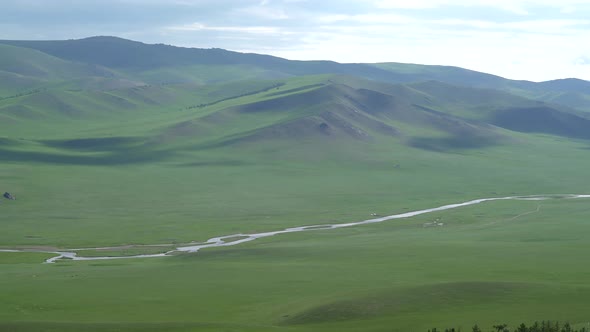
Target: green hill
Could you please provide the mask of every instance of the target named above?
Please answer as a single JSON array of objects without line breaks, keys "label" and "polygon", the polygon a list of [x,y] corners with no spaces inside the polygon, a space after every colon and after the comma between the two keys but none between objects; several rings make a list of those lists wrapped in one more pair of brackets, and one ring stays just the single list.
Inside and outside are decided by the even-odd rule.
[{"label": "green hill", "polygon": [[[327,61],[293,61],[266,55],[241,53],[218,49],[207,49],[185,48],[159,44],[153,45],[112,37],[92,37],[87,39],[58,41],[22,41],[0,40],[0,44],[17,46],[42,52],[65,61],[90,65],[88,74],[94,76],[112,76],[116,73],[134,81],[150,84],[175,83],[210,83],[249,79],[272,79],[315,74],[335,74],[348,75],[391,83],[408,83],[435,80],[456,85],[500,90],[547,102],[555,102],[584,111],[590,111],[590,83],[582,80],[568,79],[536,83],[527,81],[510,80],[497,76],[450,66],[431,66],[395,63],[365,64],[343,64]],[[20,66],[29,70],[40,70],[42,74],[44,69],[35,69],[35,66]]]},{"label": "green hill", "polygon": [[[1,40],[0,44],[5,44],[34,49],[51,55],[66,60],[103,66],[132,73],[140,73],[144,71],[152,72],[159,69],[165,68],[164,73],[173,73],[186,66],[196,68],[195,73],[199,81],[210,75],[216,75],[206,68],[220,66],[233,66],[248,71],[262,72],[272,76],[320,74],[345,74],[366,76],[372,78],[380,78],[391,80],[395,75],[383,70],[362,64],[341,64],[329,61],[292,61],[267,55],[239,53],[220,49],[201,49],[176,47],[162,44],[152,45],[132,41],[114,37],[93,37],[79,40],[55,41],[15,41]],[[232,79],[243,79],[242,72],[236,72]],[[205,70],[200,74],[198,69]]]},{"label": "green hill", "polygon": [[65,89],[108,90],[125,87],[137,86],[146,84],[127,79],[126,76],[100,65],[68,61],[33,49],[8,45],[0,43],[0,99],[16,97],[54,88],[61,90]]},{"label": "green hill", "polygon": [[[501,134],[497,127],[522,132],[544,133],[576,138],[586,138],[584,133],[588,128],[586,115],[566,108],[528,99],[497,90],[460,87],[434,81],[404,85],[395,85],[345,76],[310,76],[283,80],[261,81],[239,81],[215,85],[196,86],[183,84],[179,85],[124,87],[107,91],[56,89],[46,90],[0,101],[0,113],[7,121],[5,132],[28,133],[32,123],[43,120],[44,126],[35,126],[34,135],[43,135],[43,127],[84,125],[84,131],[93,131],[97,135],[113,135],[113,124],[128,135],[145,136],[147,140],[175,145],[199,144],[204,146],[234,144],[248,141],[267,140],[313,139],[374,141],[386,137],[411,145],[438,149],[466,148],[499,143],[506,134]],[[443,144],[437,148],[435,142]]]},{"label": "green hill", "polygon": [[541,101],[557,103],[584,111],[590,111],[590,82],[577,79],[563,79],[536,83],[522,80],[510,80],[494,75],[478,72],[457,67],[395,63],[381,63],[373,65],[378,68],[387,70],[393,73],[405,75],[404,82],[413,82],[433,80],[449,83],[453,85],[499,90]]}]

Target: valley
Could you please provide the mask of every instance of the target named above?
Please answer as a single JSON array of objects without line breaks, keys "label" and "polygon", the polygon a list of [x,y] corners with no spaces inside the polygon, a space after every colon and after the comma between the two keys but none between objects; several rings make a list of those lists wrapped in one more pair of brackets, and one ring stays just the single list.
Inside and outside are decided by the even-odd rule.
[{"label": "valley", "polygon": [[[0,188],[17,199],[0,201],[0,331],[425,331],[436,326],[472,327],[549,320],[569,321],[576,329],[586,325],[588,233],[590,146],[589,82],[571,79],[536,83],[512,80],[459,68],[402,64],[342,64],[325,61],[294,61],[263,55],[145,44],[112,37],[49,42],[0,41]],[[78,248],[56,260],[55,251]],[[110,259],[145,255],[132,259]]]}]

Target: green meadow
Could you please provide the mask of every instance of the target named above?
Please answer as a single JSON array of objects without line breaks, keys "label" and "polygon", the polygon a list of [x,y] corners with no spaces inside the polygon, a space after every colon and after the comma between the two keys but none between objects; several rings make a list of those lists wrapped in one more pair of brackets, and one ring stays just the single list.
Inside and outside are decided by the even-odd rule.
[{"label": "green meadow", "polygon": [[[482,326],[550,319],[582,324],[587,317],[586,303],[590,290],[586,282],[588,243],[590,200],[584,198],[567,200],[491,202],[399,220],[345,229],[281,235],[232,247],[207,249],[198,253],[162,258],[41,264],[48,255],[27,253],[0,253],[1,331],[421,331],[442,326],[468,328],[476,323]],[[201,152],[156,162],[121,165],[89,165],[12,162],[1,165],[3,183],[19,194],[16,201],[2,201],[3,223],[1,242],[4,247],[48,247],[71,248],[134,244],[168,244],[203,241],[213,236],[281,229],[290,226],[355,221],[371,218],[370,213],[393,214],[485,197],[563,193],[586,193],[585,169],[590,166],[590,160],[582,158],[586,142],[563,141],[553,137],[523,136],[514,146],[450,153],[427,152],[397,145],[360,143],[352,149],[331,143],[324,146],[276,142],[244,151],[230,147],[206,153]],[[155,248],[138,248],[118,254],[153,253]],[[437,218],[445,225],[441,227],[424,227]],[[80,255],[95,256],[99,253],[79,251]],[[262,158],[271,149],[273,158]]]},{"label": "green meadow", "polygon": [[[583,325],[587,316],[586,303],[590,292],[585,275],[589,272],[584,258],[588,255],[587,234],[589,226],[585,219],[589,209],[586,199],[538,201],[499,201],[374,225],[343,229],[282,235],[234,247],[209,249],[196,254],[186,254],[168,258],[80,262],[62,261],[51,265],[41,264],[42,256],[22,253],[2,254],[2,288],[1,329],[8,331],[275,331],[421,331],[438,326],[456,326],[466,330],[476,323],[483,327],[498,323],[514,324],[551,318]],[[443,227],[423,227],[435,218],[445,223]]]}]

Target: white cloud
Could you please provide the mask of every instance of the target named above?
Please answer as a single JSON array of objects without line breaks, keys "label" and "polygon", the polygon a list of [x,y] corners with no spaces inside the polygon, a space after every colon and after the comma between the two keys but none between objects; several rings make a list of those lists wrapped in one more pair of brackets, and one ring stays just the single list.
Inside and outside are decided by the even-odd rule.
[{"label": "white cloud", "polygon": [[386,8],[409,9],[426,9],[435,8],[440,6],[444,4],[444,1],[420,0],[409,1],[399,0],[380,0],[376,2],[376,6],[380,8]]},{"label": "white cloud", "polygon": [[328,15],[320,16],[315,20],[322,24],[345,23],[351,23],[374,24],[378,23],[395,24],[403,24],[414,23],[418,22],[418,20],[410,16],[399,15],[391,13],[382,13],[380,14],[369,14],[347,15],[339,14],[341,15]]},{"label": "white cloud", "polygon": [[265,5],[260,6],[254,6],[243,8],[237,10],[238,15],[248,15],[250,19],[254,18],[263,19],[277,20],[281,20],[290,19],[284,9],[278,8],[272,8]]},{"label": "white cloud", "polygon": [[475,7],[484,7],[493,8],[506,11],[510,13],[522,15],[529,15],[531,9],[535,8],[544,7],[558,9],[560,12],[570,14],[576,13],[580,8],[589,4],[587,0],[562,0],[558,1],[550,0],[411,0],[373,0],[374,5],[379,8],[390,9],[433,9],[448,6]]},{"label": "white cloud", "polygon": [[474,1],[466,0],[414,0],[410,1],[404,0],[378,0],[374,3],[378,8],[393,9],[432,9],[447,6],[479,7],[488,7],[495,8],[522,15],[528,15],[529,13],[526,9],[526,5],[528,1],[522,1],[514,0],[516,1],[500,0],[478,0]]},{"label": "white cloud", "polygon": [[191,24],[177,26],[173,26],[167,27],[168,30],[187,31],[211,31],[228,32],[232,32],[252,34],[279,34],[282,32],[280,28],[268,26],[210,26],[200,23],[196,22]]}]

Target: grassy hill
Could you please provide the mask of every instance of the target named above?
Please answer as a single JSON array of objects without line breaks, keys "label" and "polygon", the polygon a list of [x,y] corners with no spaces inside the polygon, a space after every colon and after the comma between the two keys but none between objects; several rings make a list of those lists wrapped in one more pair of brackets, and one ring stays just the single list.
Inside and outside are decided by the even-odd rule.
[{"label": "grassy hill", "polygon": [[[241,68],[225,79],[243,79],[244,75],[252,75],[256,73],[266,78],[314,74],[349,74],[372,78],[392,79],[395,75],[383,70],[362,64],[341,64],[329,61],[292,61],[266,55],[238,53],[221,49],[201,49],[176,47],[162,44],[152,45],[127,40],[114,37],[93,37],[79,40],[55,41],[15,41],[1,40],[0,44],[5,44],[34,49],[65,60],[103,66],[148,78],[153,77],[156,72],[176,78],[184,66],[197,75],[190,75],[191,80],[219,80],[215,69],[219,69],[228,73],[228,68]],[[144,70],[153,75],[145,75]],[[160,81],[159,77],[155,78],[156,82]]]},{"label": "grassy hill", "polygon": [[125,75],[100,65],[68,61],[33,49],[0,44],[0,100],[10,99],[32,94],[54,88],[60,90],[68,89],[75,90],[109,90],[121,88],[145,85],[146,84],[128,79]]},{"label": "grassy hill", "polygon": [[[221,235],[281,230],[288,227],[351,222],[487,197],[588,192],[590,122],[587,113],[557,103],[527,98],[525,92],[513,94],[515,82],[459,69],[389,64],[380,68],[365,64],[346,65],[329,62],[295,62],[266,56],[241,54],[222,50],[196,50],[138,43],[101,36],[80,41],[0,43],[0,84],[6,96],[0,100],[0,190],[11,192],[18,200],[0,200],[0,249],[78,249],[84,255],[123,255],[156,252]],[[462,327],[550,320],[569,321],[579,329],[587,322],[586,300],[590,292],[584,260],[589,254],[584,234],[589,232],[587,199],[497,201],[382,223],[342,229],[287,234],[238,245],[163,258],[76,262],[63,260],[53,264],[40,264],[48,255],[36,252],[0,253],[0,331],[425,331],[434,327]],[[584,81],[564,81],[529,85],[537,93],[585,94]],[[430,228],[434,219],[444,225]]]},{"label": "grassy hill", "polygon": [[373,65],[378,68],[387,70],[393,73],[406,75],[403,82],[414,82],[435,80],[455,85],[498,90],[541,101],[560,104],[584,111],[590,111],[590,82],[573,78],[548,81],[539,83],[521,80],[510,80],[494,75],[478,72],[457,67],[424,65],[396,63],[380,63]]},{"label": "grassy hill", "polygon": [[202,49],[177,47],[161,44],[151,45],[119,38],[102,36],[76,40],[54,41],[22,41],[0,40],[0,44],[39,51],[65,61],[90,65],[101,75],[117,73],[133,80],[151,84],[176,83],[209,83],[248,79],[272,79],[315,74],[337,74],[354,76],[391,83],[408,83],[435,80],[456,85],[500,90],[547,102],[555,102],[584,111],[590,111],[590,83],[582,80],[568,79],[536,83],[527,81],[510,80],[497,76],[456,67],[392,63],[368,64],[343,64],[327,61],[292,61],[267,55],[239,53],[220,49]]}]

